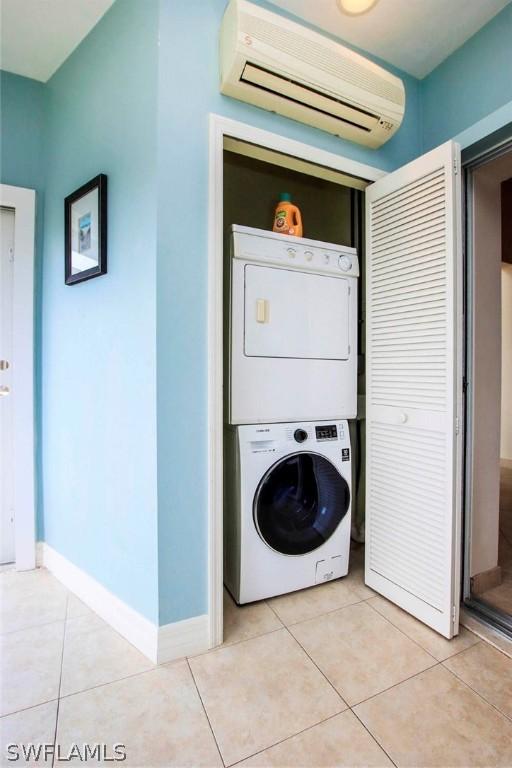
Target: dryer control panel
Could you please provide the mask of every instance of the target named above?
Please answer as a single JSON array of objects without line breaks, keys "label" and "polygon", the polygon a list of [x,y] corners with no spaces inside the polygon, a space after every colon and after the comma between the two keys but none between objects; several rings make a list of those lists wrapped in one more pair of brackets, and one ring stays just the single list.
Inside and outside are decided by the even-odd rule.
[{"label": "dryer control panel", "polygon": [[254,228],[232,225],[233,236],[232,251],[232,257],[246,261],[269,264],[309,272],[341,276],[358,277],[359,269],[356,248],[303,238],[299,238]]}]

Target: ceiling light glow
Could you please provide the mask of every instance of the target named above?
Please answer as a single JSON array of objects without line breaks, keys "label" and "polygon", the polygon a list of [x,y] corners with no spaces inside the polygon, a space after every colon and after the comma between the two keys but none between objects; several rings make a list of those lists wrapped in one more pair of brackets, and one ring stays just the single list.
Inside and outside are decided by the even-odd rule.
[{"label": "ceiling light glow", "polygon": [[376,4],[378,0],[337,0],[338,6],[341,11],[346,14],[355,16],[356,15],[360,15],[365,13],[372,9]]}]

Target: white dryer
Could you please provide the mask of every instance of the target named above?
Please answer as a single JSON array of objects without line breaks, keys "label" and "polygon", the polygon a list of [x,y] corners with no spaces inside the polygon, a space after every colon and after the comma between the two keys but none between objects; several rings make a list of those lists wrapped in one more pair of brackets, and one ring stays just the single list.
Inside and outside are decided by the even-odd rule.
[{"label": "white dryer", "polygon": [[225,442],[226,450],[224,520],[224,580],[237,603],[246,603],[290,592],[346,575],[348,571],[351,521],[351,463],[349,429],[347,421],[330,421],[226,427]]},{"label": "white dryer", "polygon": [[242,424],[349,418],[355,417],[357,409],[357,280],[359,273],[356,249],[234,225],[232,231],[229,332],[229,363],[227,397],[227,419],[230,424]]}]

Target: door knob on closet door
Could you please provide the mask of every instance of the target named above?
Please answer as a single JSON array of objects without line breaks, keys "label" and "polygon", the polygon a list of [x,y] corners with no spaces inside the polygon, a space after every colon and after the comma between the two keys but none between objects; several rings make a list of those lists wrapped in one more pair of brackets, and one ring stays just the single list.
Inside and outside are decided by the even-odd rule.
[{"label": "door knob on closet door", "polygon": [[0,359],[0,370],[7,370],[10,366],[9,361],[7,360],[2,359],[1,361]]},{"label": "door knob on closet door", "polygon": [[408,420],[408,415],[404,412],[403,411],[400,415],[400,419],[401,423],[405,424]]},{"label": "door knob on closet door", "polygon": [[5,397],[9,395],[10,393],[10,389],[9,387],[4,385],[5,386],[0,386],[0,397]]}]

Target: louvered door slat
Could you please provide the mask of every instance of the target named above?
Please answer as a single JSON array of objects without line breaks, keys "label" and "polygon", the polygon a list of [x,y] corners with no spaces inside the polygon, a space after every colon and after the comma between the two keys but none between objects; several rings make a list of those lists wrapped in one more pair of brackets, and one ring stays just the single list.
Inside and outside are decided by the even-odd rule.
[{"label": "louvered door slat", "polygon": [[451,142],[376,182],[367,189],[367,392],[366,583],[447,637],[451,637],[458,632],[458,558],[460,539],[460,498],[458,491],[460,460],[460,439],[456,432],[456,418],[460,416],[460,253],[459,242],[460,182],[455,170],[459,156],[458,147]]},{"label": "louvered door slat", "polygon": [[[395,190],[387,196],[381,196],[379,210],[375,212],[376,221],[385,212],[392,212],[410,203],[410,201],[416,202],[431,194],[432,190],[439,187],[444,188],[445,181],[443,171],[436,174],[423,174],[414,182],[410,181],[402,191]],[[427,186],[425,182],[428,182]]]},{"label": "louvered door slat", "polygon": [[383,270],[384,274],[379,276],[379,270],[375,267],[374,274],[374,284],[380,284],[397,280],[403,275],[404,267],[405,266],[410,277],[402,279],[410,279],[415,275],[429,274],[431,269],[444,262],[444,256],[442,248],[439,248],[434,251],[423,253],[420,264],[418,261],[418,255],[407,253],[407,258],[402,260],[394,259],[390,259],[391,263],[386,264]]}]

